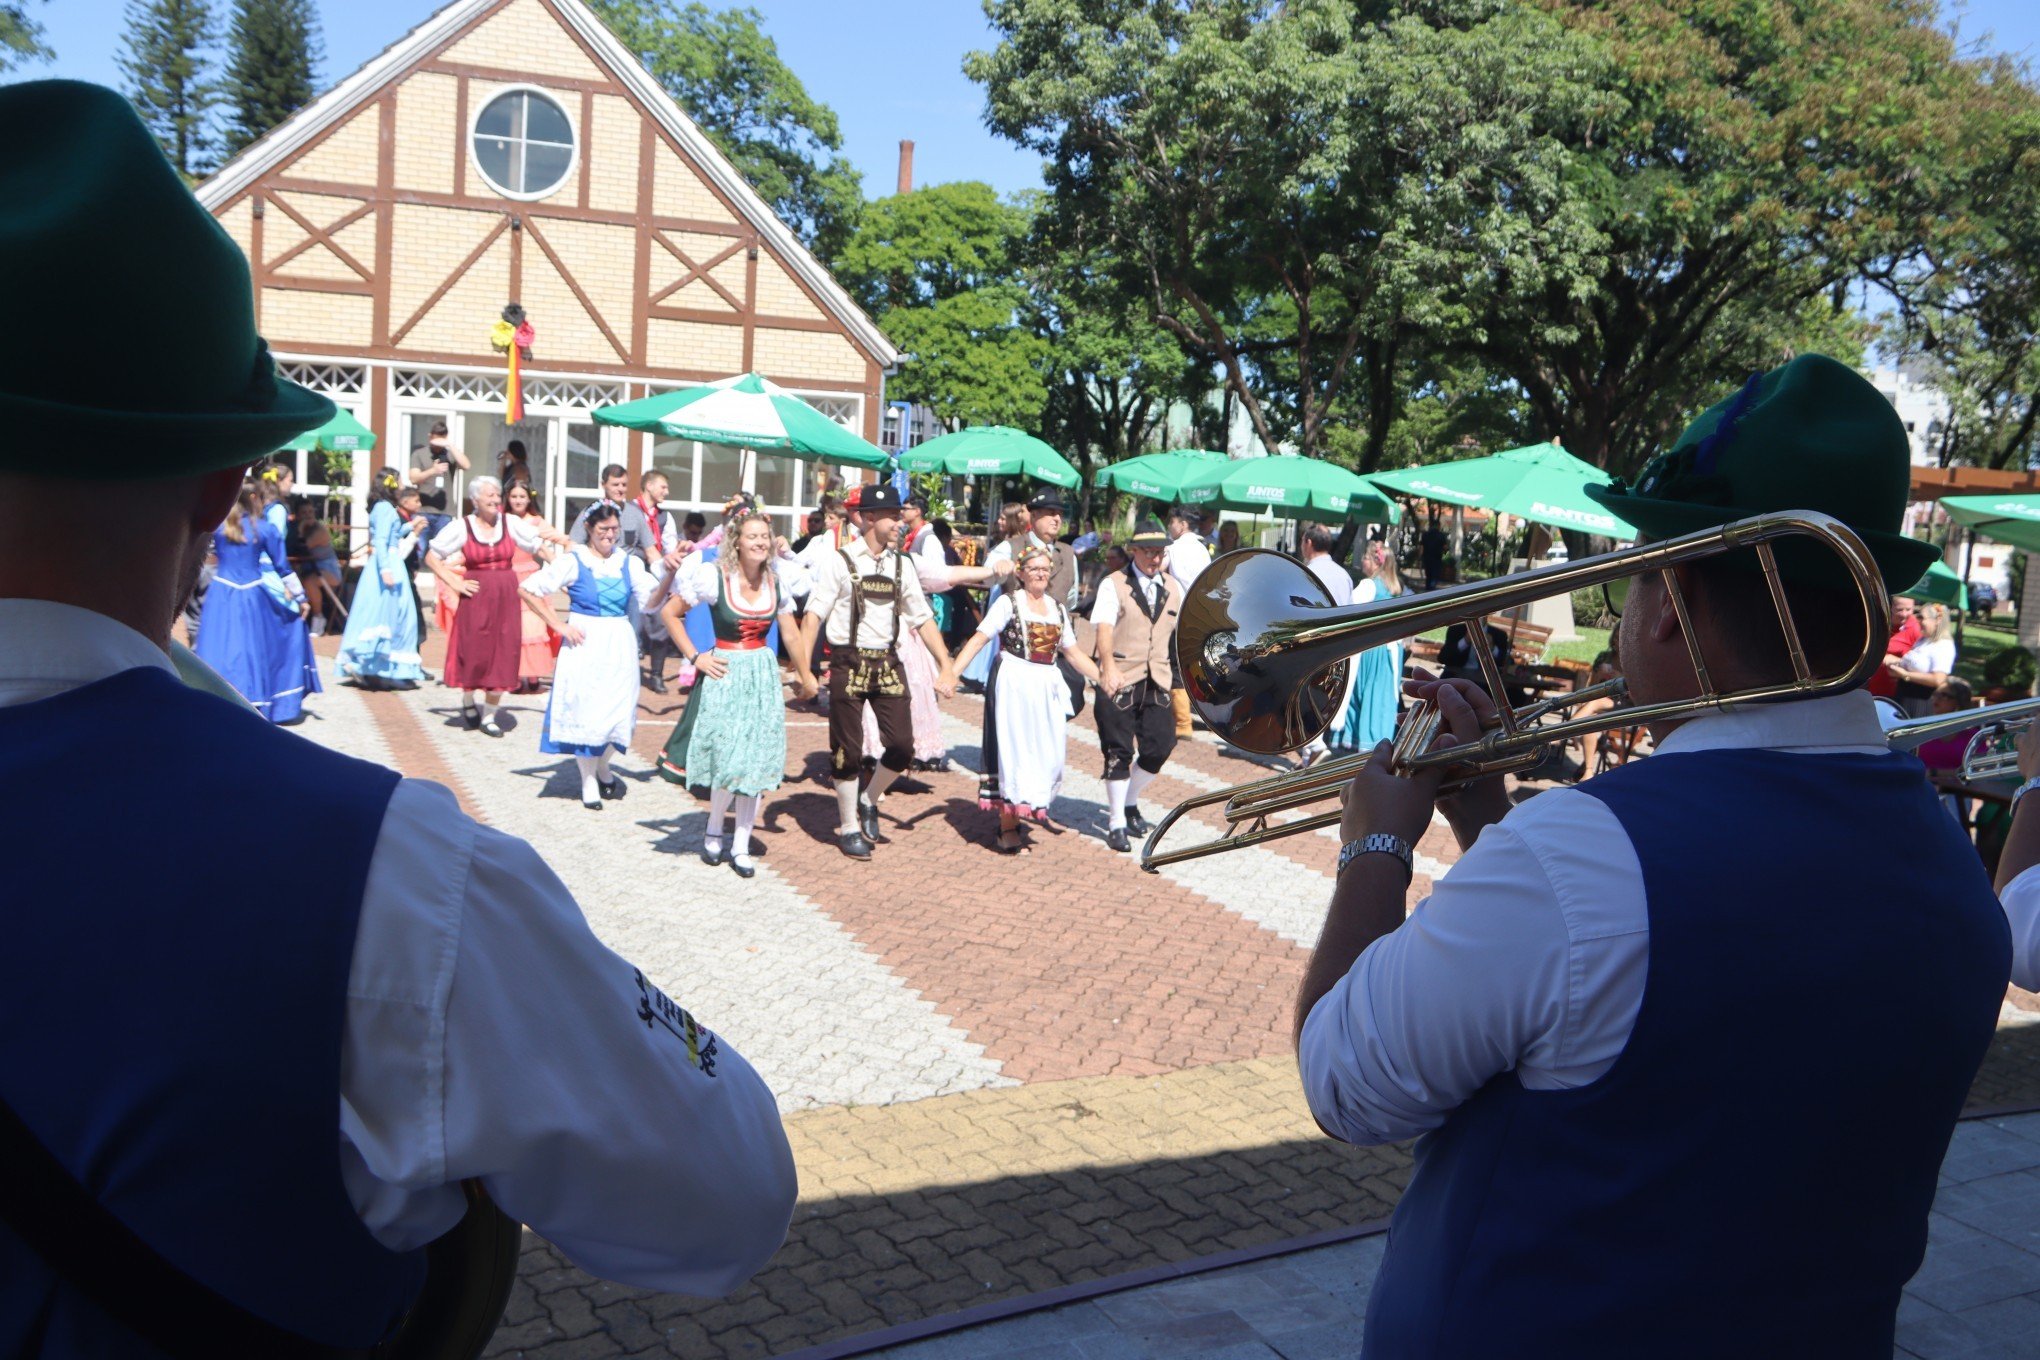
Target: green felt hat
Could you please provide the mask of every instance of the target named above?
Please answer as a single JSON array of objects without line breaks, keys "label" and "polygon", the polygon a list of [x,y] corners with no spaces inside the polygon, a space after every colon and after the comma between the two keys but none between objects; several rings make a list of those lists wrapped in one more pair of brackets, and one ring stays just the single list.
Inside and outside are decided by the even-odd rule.
[{"label": "green felt hat", "polygon": [[[1738,393],[1706,410],[1688,426],[1670,450],[1649,463],[1633,485],[1586,486],[1587,495],[1652,538],[1667,538],[1769,511],[1820,510],[1842,521],[1862,538],[1888,582],[1915,582],[1941,554],[1933,545],[1899,533],[1909,498],[1910,450],[1903,423],[1888,400],[1857,371],[1827,356],[1809,353],[1750,380]],[[1779,563],[1788,574],[1828,573],[1833,565],[1813,566],[1827,556],[1780,550]]]},{"label": "green felt hat", "polygon": [[267,346],[256,332],[249,267],[238,246],[188,191],[126,98],[102,86],[54,79],[0,87],[0,125],[17,129],[0,147],[0,292],[10,316],[0,332],[0,472],[50,472],[107,479],[150,479],[213,471],[252,461],[332,417],[333,403],[277,376]]}]

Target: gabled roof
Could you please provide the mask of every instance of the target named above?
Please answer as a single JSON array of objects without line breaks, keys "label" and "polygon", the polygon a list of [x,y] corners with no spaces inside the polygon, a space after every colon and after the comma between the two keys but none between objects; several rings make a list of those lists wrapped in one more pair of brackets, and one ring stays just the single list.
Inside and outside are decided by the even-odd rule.
[{"label": "gabled roof", "polygon": [[[581,0],[544,0],[590,47],[596,59],[736,207],[741,217],[812,291],[852,338],[888,368],[900,363],[901,354],[712,142]],[[195,190],[200,202],[214,212],[304,148],[316,136],[355,113],[479,17],[501,4],[503,0],[455,0],[234,158]]]}]

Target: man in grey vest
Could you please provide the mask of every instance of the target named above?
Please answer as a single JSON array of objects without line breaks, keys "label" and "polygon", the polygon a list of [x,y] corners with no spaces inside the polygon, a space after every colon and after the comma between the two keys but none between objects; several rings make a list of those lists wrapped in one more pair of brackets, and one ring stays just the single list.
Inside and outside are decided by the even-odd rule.
[{"label": "man in grey vest", "polygon": [[1127,544],[1130,565],[1101,582],[1092,616],[1101,673],[1097,722],[1103,754],[1108,795],[1107,845],[1121,853],[1131,850],[1129,835],[1146,835],[1151,829],[1136,805],[1140,792],[1162,770],[1177,740],[1172,700],[1174,639],[1183,599],[1182,586],[1164,569],[1163,558],[1170,539],[1158,523],[1143,520]]}]

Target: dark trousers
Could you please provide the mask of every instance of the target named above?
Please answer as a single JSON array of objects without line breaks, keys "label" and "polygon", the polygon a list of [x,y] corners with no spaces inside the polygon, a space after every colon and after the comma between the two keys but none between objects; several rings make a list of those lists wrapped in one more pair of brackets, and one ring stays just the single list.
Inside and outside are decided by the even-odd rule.
[{"label": "dark trousers", "polygon": [[1104,757],[1104,780],[1127,779],[1138,751],[1138,765],[1150,774],[1160,773],[1178,740],[1170,692],[1146,678],[1125,687],[1116,695],[1109,697],[1100,692],[1096,710],[1096,721]]},{"label": "dark trousers", "polygon": [[900,694],[852,693],[850,689],[852,666],[832,663],[830,670],[830,705],[829,722],[833,773],[838,780],[859,776],[863,755],[862,707],[869,703],[874,713],[882,746],[878,759],[880,764],[896,773],[908,769],[912,752],[911,702],[902,685]]}]

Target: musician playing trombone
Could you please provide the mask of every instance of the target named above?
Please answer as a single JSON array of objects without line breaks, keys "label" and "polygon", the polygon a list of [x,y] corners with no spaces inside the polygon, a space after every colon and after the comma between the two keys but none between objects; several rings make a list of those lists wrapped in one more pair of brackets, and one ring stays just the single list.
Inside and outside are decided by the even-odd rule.
[{"label": "musician playing trombone", "polygon": [[[1386,742],[1347,790],[1339,878],[1296,1008],[1300,1070],[1313,1115],[1330,1135],[1361,1145],[1425,1136],[1370,1302],[1365,1356],[1890,1356],[1901,1287],[1922,1260],[1938,1168],[1968,1088],[1991,1040],[2010,963],[2005,920],[1962,830],[1940,810],[1916,760],[1888,750],[1870,697],[1859,688],[1799,702],[1710,710],[1653,724],[1656,755],[1513,807],[1497,776],[1440,799],[1437,768],[1409,779],[1390,772]],[[1898,534],[1909,488],[1907,436],[1888,402],[1847,366],[1803,355],[1704,412],[1630,489],[1618,483],[1596,499],[1655,539],[1775,510],[1825,510],[1861,535],[1887,580],[1917,580],[1936,550]],[[1619,622],[1620,655],[1637,705],[1702,694],[1688,642],[1698,643],[1717,693],[1795,676],[1765,577],[1743,550],[1635,578]],[[1815,674],[1845,674],[1864,647],[1865,609],[1834,559],[1778,548],[1782,583]],[[1443,680],[1409,686],[1442,711],[1447,745],[1472,743],[1495,716],[1491,700],[1470,683]],[[1465,853],[1405,921],[1414,845],[1436,807]]]}]

